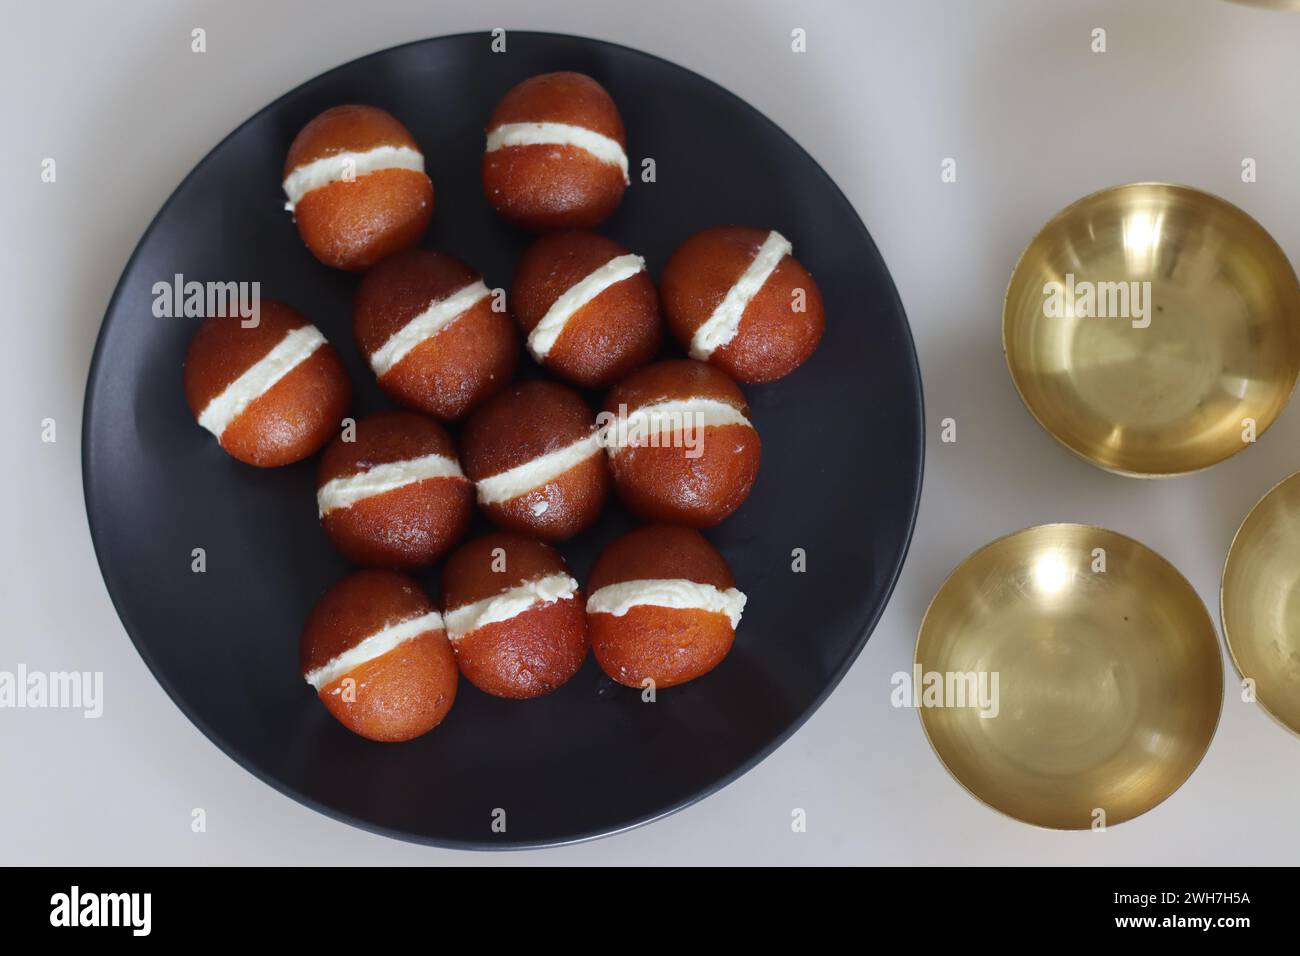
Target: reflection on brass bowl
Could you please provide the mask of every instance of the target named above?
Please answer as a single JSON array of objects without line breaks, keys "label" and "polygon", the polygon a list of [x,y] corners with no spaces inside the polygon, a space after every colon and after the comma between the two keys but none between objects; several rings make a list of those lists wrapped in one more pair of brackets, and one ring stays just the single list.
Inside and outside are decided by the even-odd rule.
[{"label": "reflection on brass bowl", "polygon": [[1024,822],[1061,830],[1121,823],[1151,809],[1179,788],[1201,760],[1215,732],[1223,698],[1223,668],[1214,625],[1197,593],[1171,564],[1138,542],[1109,530],[1073,524],[1036,526],[996,540],[967,558],[942,585],[923,618],[916,649],[917,700],[924,729],[940,760],[968,791],[995,809]]},{"label": "reflection on brass bowl", "polygon": [[1013,382],[1029,410],[1045,429],[1074,452],[1110,471],[1142,477],[1170,476],[1202,469],[1229,457],[1267,430],[1288,401],[1300,372],[1300,285],[1286,256],[1265,229],[1238,208],[1209,194],[1185,187],[1148,183],[1119,186],[1086,197],[1055,216],[1030,243],[1013,272],[1004,304],[1003,345]]},{"label": "reflection on brass bowl", "polygon": [[1253,682],[1255,699],[1264,709],[1292,731],[1300,734],[1300,472],[1275,485],[1250,511],[1235,536],[1224,568],[1221,592],[1221,616],[1228,649],[1241,676]]}]

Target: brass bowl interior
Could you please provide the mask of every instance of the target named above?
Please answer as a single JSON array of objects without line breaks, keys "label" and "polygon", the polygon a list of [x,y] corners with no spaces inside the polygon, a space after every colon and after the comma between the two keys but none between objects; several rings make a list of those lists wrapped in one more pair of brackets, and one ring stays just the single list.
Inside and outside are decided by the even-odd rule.
[{"label": "brass bowl interior", "polygon": [[1221,596],[1221,613],[1226,642],[1240,675],[1253,681],[1255,700],[1286,727],[1300,734],[1300,472],[1278,484],[1251,510],[1235,536],[1224,569]]},{"label": "brass bowl interior", "polygon": [[1216,728],[1223,695],[1223,662],[1212,620],[1194,589],[1169,562],[1139,543],[1109,530],[1059,523],[1031,528],[995,541],[967,558],[950,576],[933,599],[920,629],[915,660],[923,680],[970,684],[964,675],[997,674],[996,707],[952,706],[960,700],[950,695],[940,705],[919,708],[924,729],[939,758],[964,788],[995,809],[1027,823],[1059,829],[1087,829],[1099,821],[1110,826],[1146,812],[1174,792],[1200,763]]},{"label": "brass bowl interior", "polygon": [[1135,184],[1108,189],[1081,200],[1054,217],[1030,243],[1012,274],[1004,306],[1003,339],[1009,371],[1026,406],[1047,431],[1072,450],[1101,467],[1124,474],[1153,477],[1181,474],[1207,467],[1229,457],[1265,431],[1287,403],[1300,373],[1300,285],[1285,254],[1264,228],[1238,208],[1214,196],[1189,188],[1164,184]]}]

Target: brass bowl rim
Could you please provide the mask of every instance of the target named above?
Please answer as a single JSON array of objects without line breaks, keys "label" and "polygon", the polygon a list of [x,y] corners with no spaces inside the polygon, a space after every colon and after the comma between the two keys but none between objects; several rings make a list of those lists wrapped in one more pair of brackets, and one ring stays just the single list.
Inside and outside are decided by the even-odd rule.
[{"label": "brass bowl rim", "polygon": [[[1009,376],[1023,405],[1040,427],[1058,443],[1079,458],[1102,470],[1124,477],[1152,480],[1174,478],[1198,473],[1222,463],[1241,453],[1249,445],[1245,442],[1223,457],[1191,469],[1166,472],[1141,472],[1104,464],[1069,444],[1044,422],[1027,398],[1011,365],[1007,344],[1010,294],[1017,275],[1029,251],[1047,230],[1078,207],[1100,196],[1138,187],[1158,187],[1194,194],[1221,204],[1255,224],[1279,253],[1296,288],[1300,293],[1300,278],[1289,256],[1271,232],[1250,213],[1223,197],[1189,185],[1160,180],[1140,180],[1097,189],[1073,201],[1054,214],[1038,229],[1019,254],[1008,279],[1003,301],[1001,329],[1002,351]],[[1277,416],[1255,434],[1257,441],[1269,430],[1293,399],[1300,381],[1300,374],[1293,376],[1291,384]]]},{"label": "brass bowl rim", "polygon": [[[1200,595],[1178,568],[1158,551],[1132,537],[1099,525],[1076,522],[1049,522],[1027,526],[999,536],[970,552],[945,577],[930,599],[918,628],[912,659],[913,664],[919,664],[920,641],[935,603],[953,578],[982,552],[1004,541],[1032,531],[1053,528],[1075,528],[1113,535],[1145,549],[1170,568],[1196,597],[1211,630],[1215,630],[1213,618]],[[916,707],[917,716],[927,743],[938,762],[962,790],[984,807],[1003,817],[1020,824],[1055,833],[1083,832],[1087,828],[1055,826],[1028,820],[1015,816],[987,801],[960,779],[944,759],[929,732],[924,719],[924,707]],[[1219,660],[1220,690],[1214,721],[1206,745],[1185,777],[1166,795],[1139,813],[1113,824],[1104,824],[1108,830],[1143,817],[1160,806],[1182,789],[1200,767],[1216,738],[1221,721],[1226,693],[1221,654]],[[1214,649],[1218,650],[1217,632]]]},{"label": "brass bowl rim", "polygon": [[[1228,627],[1225,602],[1227,574],[1235,553],[1241,533],[1256,511],[1281,487],[1294,479],[1300,478],[1300,471],[1295,471],[1276,482],[1254,503],[1243,518],[1234,534],[1224,561],[1220,578],[1219,597],[1220,627],[1228,654],[1234,669],[1242,681],[1248,679],[1234,649]],[[1254,703],[1277,725],[1293,736],[1300,737],[1300,727],[1293,727],[1272,710],[1257,694]]]}]

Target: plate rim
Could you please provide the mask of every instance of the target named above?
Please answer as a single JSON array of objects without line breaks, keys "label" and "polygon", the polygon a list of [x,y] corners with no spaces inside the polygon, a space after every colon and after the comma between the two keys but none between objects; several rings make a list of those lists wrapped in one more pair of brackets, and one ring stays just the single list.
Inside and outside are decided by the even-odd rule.
[{"label": "plate rim", "polygon": [[689,795],[659,809],[614,826],[592,829],[559,837],[530,840],[459,840],[436,838],[388,827],[328,806],[264,772],[190,708],[165,677],[137,635],[138,629],[118,599],[101,548],[102,531],[95,517],[97,500],[91,481],[90,439],[95,413],[94,395],[103,373],[104,343],[128,274],[168,209],[192,178],[238,133],[279,104],[315,82],[362,62],[410,47],[441,41],[487,36],[486,30],[423,37],[373,51],[345,61],[312,76],[270,100],[218,140],[175,185],[137,241],[116,282],[99,327],[87,375],[80,433],[83,500],[93,549],[102,580],[119,621],[152,676],[171,701],[211,744],[251,775],[282,795],[334,821],[405,843],[462,851],[504,851],[546,849],[580,844],[638,829],[697,804],[738,780],[782,746],[819,710],[857,661],[893,597],[914,537],[924,480],[926,432],[923,381],[914,335],[894,277],[858,210],[826,170],[793,136],[751,103],[713,79],[659,55],[605,39],[577,34],[505,28],[507,34],[545,39],[574,40],[618,50],[671,67],[715,88],[734,104],[782,136],[802,154],[853,214],[861,238],[888,280],[887,304],[902,321],[903,340],[919,422],[909,464],[916,472],[905,533],[897,559],[889,572],[882,599],[867,615],[850,652],[832,674],[819,694],[779,733],[737,767]]}]

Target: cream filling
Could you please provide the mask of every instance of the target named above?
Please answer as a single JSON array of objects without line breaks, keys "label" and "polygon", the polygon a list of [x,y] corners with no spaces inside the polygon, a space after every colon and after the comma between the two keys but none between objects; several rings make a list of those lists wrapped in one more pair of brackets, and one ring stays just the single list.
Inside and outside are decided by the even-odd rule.
[{"label": "cream filling", "polygon": [[553,574],[531,580],[482,600],[447,611],[445,618],[449,640],[454,641],[483,626],[509,620],[534,607],[572,598],[578,589],[578,582],[567,574]]},{"label": "cream filling", "polygon": [[429,631],[444,628],[442,616],[436,611],[431,612],[387,626],[372,634],[318,668],[308,672],[304,677],[318,692],[358,667]]},{"label": "cream filling", "polygon": [[508,501],[542,486],[598,453],[601,447],[601,437],[599,431],[593,433],[569,445],[542,455],[515,467],[483,479],[476,483],[477,497],[480,504],[487,505]]},{"label": "cream filling", "polygon": [[299,166],[292,170],[283,181],[283,188],[288,200],[284,207],[291,212],[307,193],[335,182],[350,181],[370,173],[386,169],[405,169],[424,172],[424,158],[418,150],[404,146],[383,145],[363,152],[346,151],[332,154]]},{"label": "cream filling", "polygon": [[712,585],[681,579],[641,579],[608,585],[597,590],[588,597],[586,608],[588,614],[607,613],[619,618],[635,606],[652,606],[677,609],[697,610],[726,614],[734,630],[738,625],[747,599],[746,595],[733,587],[723,591]]},{"label": "cream filling", "polygon": [[784,257],[792,252],[792,245],[776,231],[771,231],[742,275],[729,290],[708,319],[698,327],[692,337],[689,353],[696,360],[707,360],[712,353],[732,341],[738,333],[740,322],[746,307],[762,287]]},{"label": "cream filling", "polygon": [[322,517],[329,511],[349,507],[362,500],[431,478],[464,478],[463,473],[456,459],[438,454],[430,454],[418,458],[379,464],[357,474],[331,479],[317,490],[318,512]]},{"label": "cream filling", "polygon": [[220,439],[226,429],[252,402],[266,393],[287,374],[312,355],[326,340],[322,333],[313,325],[308,324],[290,331],[264,356],[251,366],[208,403],[198,417],[198,423]]},{"label": "cream filling", "polygon": [[383,376],[403,359],[410,351],[423,342],[433,337],[490,294],[484,282],[480,279],[443,299],[432,302],[427,308],[396,332],[377,350],[369,358],[370,364],[377,376]]},{"label": "cream filling", "polygon": [[575,313],[610,287],[641,272],[645,265],[644,259],[638,255],[626,254],[612,259],[586,276],[559,296],[529,335],[527,342],[530,353],[540,362],[546,357]]},{"label": "cream filling", "polygon": [[611,457],[630,446],[675,447],[697,447],[702,440],[702,429],[709,427],[731,425],[742,425],[753,428],[751,421],[735,406],[720,400],[698,397],[696,398],[667,400],[646,405],[610,421],[602,433],[602,441]]},{"label": "cream filling", "polygon": [[630,182],[628,175],[628,160],[624,149],[616,140],[594,131],[577,125],[549,122],[503,124],[487,134],[486,152],[491,152],[504,148],[518,146],[549,145],[573,147],[584,150],[602,162],[618,166],[626,184]]}]

